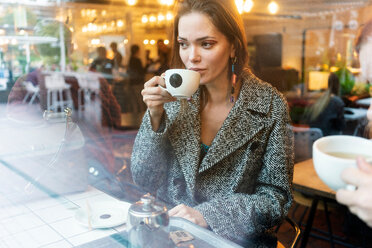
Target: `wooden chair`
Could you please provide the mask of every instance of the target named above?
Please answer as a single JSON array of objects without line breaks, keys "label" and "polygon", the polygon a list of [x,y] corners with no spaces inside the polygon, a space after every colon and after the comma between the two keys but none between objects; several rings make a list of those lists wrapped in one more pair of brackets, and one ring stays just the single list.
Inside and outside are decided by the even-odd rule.
[{"label": "wooden chair", "polygon": [[322,130],[318,128],[302,127],[297,127],[293,126],[294,139],[295,161],[295,163],[303,161],[312,158],[312,146],[315,141],[323,136]]},{"label": "wooden chair", "polygon": [[32,84],[33,83],[29,81],[25,81],[23,84],[27,92],[22,102],[25,103],[28,101],[29,106],[30,105],[34,102],[36,98],[39,98],[39,86],[36,86]]},{"label": "wooden chair", "polygon": [[[290,218],[287,215],[282,224],[277,226],[275,231],[277,234],[282,227],[283,229],[284,224],[289,224],[293,232],[293,237],[290,242],[286,241],[288,242],[281,241],[278,237],[277,248],[293,248],[296,246],[299,239],[300,235],[301,232],[299,227],[295,221]],[[286,236],[291,232],[286,231]],[[286,243],[290,243],[286,245],[283,244]]]}]

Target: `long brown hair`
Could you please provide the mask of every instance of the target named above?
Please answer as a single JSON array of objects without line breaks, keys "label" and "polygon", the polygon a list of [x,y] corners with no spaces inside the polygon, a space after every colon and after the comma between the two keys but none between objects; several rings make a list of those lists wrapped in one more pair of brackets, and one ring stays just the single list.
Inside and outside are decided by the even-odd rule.
[{"label": "long brown hair", "polygon": [[[239,78],[247,62],[248,57],[247,54],[247,45],[243,22],[241,17],[237,10],[235,3],[231,0],[179,0],[176,6],[176,15],[174,20],[173,33],[173,45],[171,63],[173,67],[180,68],[184,67],[183,63],[180,57],[179,50],[179,45],[177,41],[178,35],[179,35],[178,24],[181,17],[192,12],[198,12],[207,15],[216,28],[223,34],[234,47],[237,60],[235,64],[235,72],[238,78]],[[231,76],[231,68],[228,75]]]}]

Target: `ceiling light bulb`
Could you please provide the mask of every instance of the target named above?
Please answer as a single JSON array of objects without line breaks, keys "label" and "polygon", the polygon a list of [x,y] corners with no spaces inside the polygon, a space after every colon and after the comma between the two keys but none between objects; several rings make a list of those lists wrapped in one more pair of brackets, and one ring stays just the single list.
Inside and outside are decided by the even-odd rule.
[{"label": "ceiling light bulb", "polygon": [[117,21],[117,27],[123,27],[124,24],[122,20],[118,20],[120,21]]},{"label": "ceiling light bulb", "polygon": [[142,23],[147,23],[148,22],[148,18],[147,15],[143,15],[142,18]]},{"label": "ceiling light bulb", "polygon": [[156,22],[156,17],[153,15],[152,15],[149,17],[149,21],[152,22]]},{"label": "ceiling light bulb", "polygon": [[279,9],[279,5],[274,1],[271,1],[268,6],[268,9],[271,14],[275,14],[277,13]]},{"label": "ceiling light bulb", "polygon": [[243,7],[244,12],[248,12],[247,13],[251,11],[254,5],[254,4],[253,0],[246,0]]},{"label": "ceiling light bulb", "polygon": [[163,14],[159,14],[158,17],[158,21],[160,22],[165,20],[165,18]]},{"label": "ceiling light bulb", "polygon": [[243,12],[244,1],[242,0],[235,0],[235,3],[239,13],[242,14]]},{"label": "ceiling light bulb", "polygon": [[132,6],[136,4],[136,0],[129,0],[127,1],[128,5]]},{"label": "ceiling light bulb", "polygon": [[166,14],[166,20],[170,21],[171,20],[173,19],[173,14],[169,12],[169,13]]}]

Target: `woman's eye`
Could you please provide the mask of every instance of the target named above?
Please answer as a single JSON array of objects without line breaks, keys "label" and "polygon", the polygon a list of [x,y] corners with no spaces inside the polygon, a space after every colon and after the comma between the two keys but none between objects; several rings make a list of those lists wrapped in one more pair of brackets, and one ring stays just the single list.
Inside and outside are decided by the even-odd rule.
[{"label": "woman's eye", "polygon": [[213,45],[213,43],[211,42],[203,42],[202,45],[204,48],[211,48]]},{"label": "woman's eye", "polygon": [[186,48],[187,46],[186,42],[178,41],[180,42],[178,42],[180,47],[182,48]]}]

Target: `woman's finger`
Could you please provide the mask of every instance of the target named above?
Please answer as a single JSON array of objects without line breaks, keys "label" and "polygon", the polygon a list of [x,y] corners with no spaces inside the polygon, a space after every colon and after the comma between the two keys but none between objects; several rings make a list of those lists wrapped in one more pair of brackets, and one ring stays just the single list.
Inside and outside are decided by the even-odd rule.
[{"label": "woman's finger", "polygon": [[341,189],[336,192],[336,200],[340,203],[344,205],[351,206],[353,206],[356,202],[356,191],[350,191],[345,189]]},{"label": "woman's finger", "polygon": [[155,87],[159,85],[164,86],[165,86],[165,83],[163,78],[159,76],[156,76],[152,78],[144,84],[144,88],[153,87]]},{"label": "woman's finger", "polygon": [[361,157],[357,158],[357,165],[359,169],[367,173],[372,174],[372,165],[367,162],[364,158],[359,158]]},{"label": "woman's finger", "polygon": [[175,217],[181,217],[179,216],[178,216],[184,207],[184,206],[185,205],[182,204],[178,205],[170,210],[169,211],[169,215]]},{"label": "woman's finger", "polygon": [[348,184],[350,184],[358,187],[362,185],[367,184],[370,182],[370,175],[362,171],[357,168],[346,168],[341,174],[341,176],[342,180]]}]

